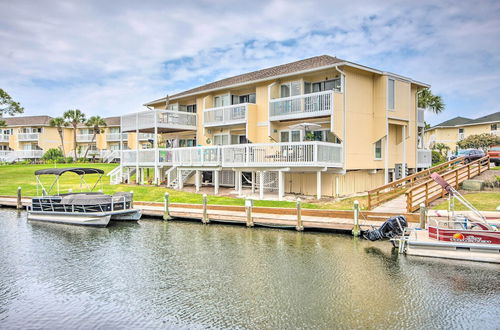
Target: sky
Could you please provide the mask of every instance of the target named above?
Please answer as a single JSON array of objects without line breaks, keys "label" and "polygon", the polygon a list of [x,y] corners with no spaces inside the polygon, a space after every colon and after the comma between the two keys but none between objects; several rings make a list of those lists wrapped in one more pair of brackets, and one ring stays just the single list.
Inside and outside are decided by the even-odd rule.
[{"label": "sky", "polygon": [[79,108],[88,115],[112,116],[144,110],[143,103],[222,78],[310,57],[324,54],[409,77],[432,85],[432,91],[444,99],[446,110],[440,115],[426,114],[426,121],[433,124],[458,116],[475,118],[500,110],[500,4],[499,0],[453,1],[306,1],[259,0],[249,1],[182,1],[128,0],[116,1],[0,0],[0,86],[24,106],[26,115],[46,114],[59,117],[66,109]]}]

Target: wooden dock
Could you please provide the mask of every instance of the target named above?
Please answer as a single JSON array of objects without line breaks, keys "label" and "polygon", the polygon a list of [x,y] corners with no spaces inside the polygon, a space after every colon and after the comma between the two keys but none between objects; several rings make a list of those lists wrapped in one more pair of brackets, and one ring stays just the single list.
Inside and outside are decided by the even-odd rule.
[{"label": "wooden dock", "polygon": [[[168,216],[165,217],[166,203],[134,201],[134,208],[141,209],[144,216],[173,220],[178,219],[199,221],[205,223],[225,223],[245,225],[250,227],[255,226],[261,226],[302,230],[352,231],[355,225],[355,211],[348,211],[313,209],[231,206],[224,205],[168,203]],[[358,223],[361,230],[367,230],[375,226],[379,226],[390,217],[402,214],[399,213],[359,211]],[[18,207],[18,196],[0,196],[0,206]],[[413,213],[404,213],[411,227],[415,227],[420,221],[420,215]],[[31,198],[24,196],[21,200],[21,208],[24,208],[31,203]]]}]

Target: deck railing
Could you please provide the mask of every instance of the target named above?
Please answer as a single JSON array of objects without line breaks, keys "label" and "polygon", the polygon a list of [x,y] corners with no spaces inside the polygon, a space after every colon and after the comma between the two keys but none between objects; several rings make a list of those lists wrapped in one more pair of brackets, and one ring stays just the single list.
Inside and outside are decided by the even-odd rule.
[{"label": "deck railing", "polygon": [[203,114],[204,114],[204,126],[207,127],[220,126],[236,124],[245,123],[247,118],[248,108],[248,103],[243,103],[245,104],[240,104],[206,109]]},{"label": "deck railing", "polygon": [[79,142],[91,142],[94,136],[94,134],[77,134],[76,136],[76,140]]},{"label": "deck railing", "polygon": [[305,94],[270,100],[269,105],[269,110],[270,120],[280,120],[293,119],[331,115],[333,114],[333,91],[324,91],[315,93]]},{"label": "deck railing", "polygon": [[9,139],[10,135],[4,134],[0,134],[0,142],[9,142]]},{"label": "deck railing", "polygon": [[139,133],[138,138],[140,140],[147,140],[154,139],[154,134],[150,133]]},{"label": "deck railing", "polygon": [[284,167],[288,166],[301,167],[343,167],[343,148],[341,144],[313,141],[306,142],[275,143],[261,144],[243,144],[237,145],[193,147],[160,149],[128,150],[123,151],[122,165],[129,165],[139,163],[139,165],[155,165],[155,153],[158,153],[158,164],[166,164],[183,167],[205,166],[210,167],[218,166],[227,167]]},{"label": "deck railing", "polygon": [[107,134],[106,135],[106,140],[109,141],[120,141],[121,138],[124,141],[128,140],[128,134],[126,133],[109,133]]},{"label": "deck railing", "polygon": [[[432,179],[429,179],[414,186],[406,192],[407,204],[407,212],[413,212],[419,209],[421,204],[429,205],[429,203],[439,198],[444,197],[448,192]],[[452,186],[458,188],[459,184],[466,180],[479,175],[490,168],[490,161],[489,156],[485,156],[485,157],[469,163],[460,167],[454,168],[440,175]]]},{"label": "deck railing", "polygon": [[18,141],[36,141],[39,139],[40,133],[19,133],[17,137],[18,139]]},{"label": "deck railing", "polygon": [[195,113],[190,113],[182,111],[164,110],[149,110],[141,112],[125,115],[121,117],[121,127],[122,131],[131,131],[154,128],[156,123],[158,128],[169,129],[175,129],[196,130],[197,117]]}]

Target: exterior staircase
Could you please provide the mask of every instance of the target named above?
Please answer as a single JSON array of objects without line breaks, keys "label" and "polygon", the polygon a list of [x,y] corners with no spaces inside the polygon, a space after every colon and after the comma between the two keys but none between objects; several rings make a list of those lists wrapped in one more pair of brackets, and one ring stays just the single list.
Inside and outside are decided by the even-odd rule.
[{"label": "exterior staircase", "polygon": [[[124,170],[123,166],[120,165],[111,171],[107,174],[110,178],[110,184],[119,184],[123,183],[126,178],[127,180],[127,174]],[[130,175],[131,175],[135,174],[136,170],[135,168],[131,168]]]},{"label": "exterior staircase", "polygon": [[[168,185],[166,185],[170,188],[179,188],[178,177],[178,168],[174,166],[167,170],[166,174],[168,178]],[[191,177],[192,177],[195,172],[194,170],[182,170],[182,182],[184,183]]]},{"label": "exterior staircase", "polygon": [[120,158],[120,151],[118,150],[111,150],[111,151],[103,155],[103,161],[107,163],[110,163],[114,161],[115,160]]}]

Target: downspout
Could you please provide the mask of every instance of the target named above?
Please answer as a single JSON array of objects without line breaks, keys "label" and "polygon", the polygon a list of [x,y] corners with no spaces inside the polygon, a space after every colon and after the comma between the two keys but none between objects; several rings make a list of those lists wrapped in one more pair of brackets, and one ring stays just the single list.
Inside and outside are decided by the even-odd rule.
[{"label": "downspout", "polygon": [[341,87],[343,94],[343,132],[342,136],[343,144],[343,172],[346,173],[346,168],[347,168],[346,164],[347,160],[347,152],[346,129],[347,117],[346,119],[347,112],[346,105],[347,107],[346,96],[346,76],[345,72],[338,68],[338,66],[334,66],[335,70],[339,72],[341,75]]}]

